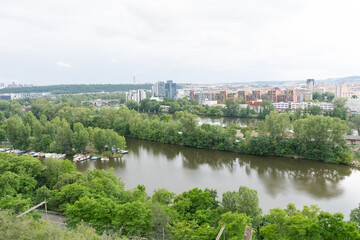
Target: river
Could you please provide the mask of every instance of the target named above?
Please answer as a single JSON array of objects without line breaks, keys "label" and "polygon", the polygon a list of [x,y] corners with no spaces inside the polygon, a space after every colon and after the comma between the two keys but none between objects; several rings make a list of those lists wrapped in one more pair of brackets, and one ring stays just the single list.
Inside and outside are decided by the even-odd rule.
[{"label": "river", "polygon": [[212,188],[217,190],[220,200],[222,193],[229,191],[236,191],[242,185],[257,190],[261,208],[267,213],[269,209],[277,207],[285,208],[288,203],[295,203],[298,209],[304,205],[317,204],[321,209],[332,213],[337,212],[342,212],[347,220],[351,210],[356,207],[360,201],[360,171],[347,166],[323,163],[316,161],[271,157],[262,157],[212,150],[202,150],[181,146],[164,144],[128,138],[127,143],[129,153],[118,160],[112,159],[108,162],[95,161],[91,160],[77,163],[78,170],[84,172],[88,169],[107,169],[114,168],[115,174],[123,180],[127,189],[131,189],[143,183],[150,195],[154,189],[163,188],[178,193],[197,187],[202,188]]}]

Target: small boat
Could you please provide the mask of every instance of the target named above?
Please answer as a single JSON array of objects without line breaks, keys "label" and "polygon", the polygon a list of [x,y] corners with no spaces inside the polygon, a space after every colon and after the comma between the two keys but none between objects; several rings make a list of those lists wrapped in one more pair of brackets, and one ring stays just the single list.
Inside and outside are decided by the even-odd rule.
[{"label": "small boat", "polygon": [[94,156],[90,158],[92,159],[90,160],[95,160],[100,159],[96,156]]},{"label": "small boat", "polygon": [[126,154],[130,151],[126,150],[121,150],[120,154],[121,153],[122,154]]},{"label": "small boat", "polygon": [[103,157],[102,156],[101,161],[109,161],[109,158],[107,157]]}]

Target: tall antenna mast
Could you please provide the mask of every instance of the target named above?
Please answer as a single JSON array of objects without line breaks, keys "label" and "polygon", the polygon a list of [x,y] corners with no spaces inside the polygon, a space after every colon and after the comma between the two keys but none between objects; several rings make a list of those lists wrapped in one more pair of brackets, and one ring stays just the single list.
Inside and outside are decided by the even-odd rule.
[{"label": "tall antenna mast", "polygon": [[136,84],[135,74],[134,76],[133,74],[133,83]]}]

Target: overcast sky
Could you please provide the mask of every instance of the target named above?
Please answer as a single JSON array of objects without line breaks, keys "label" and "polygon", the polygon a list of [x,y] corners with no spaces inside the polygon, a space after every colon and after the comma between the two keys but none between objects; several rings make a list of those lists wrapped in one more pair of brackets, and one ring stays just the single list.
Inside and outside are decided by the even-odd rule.
[{"label": "overcast sky", "polygon": [[340,77],[360,74],[360,27],[359,0],[177,0],[105,0],[101,1],[83,0],[0,0],[0,82],[11,82],[40,84],[99,83],[131,83],[135,74],[137,83],[152,82],[171,79],[177,82],[206,83],[252,81],[320,79],[331,77]]}]

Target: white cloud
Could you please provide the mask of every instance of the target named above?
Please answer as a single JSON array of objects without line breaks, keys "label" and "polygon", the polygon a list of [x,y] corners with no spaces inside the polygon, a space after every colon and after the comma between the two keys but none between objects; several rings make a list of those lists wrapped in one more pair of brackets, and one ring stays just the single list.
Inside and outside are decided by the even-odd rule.
[{"label": "white cloud", "polygon": [[70,68],[74,67],[72,65],[64,62],[57,62],[56,65],[60,67]]},{"label": "white cloud", "polygon": [[117,64],[121,62],[117,59],[113,59],[115,58],[111,59],[110,58],[110,63]]},{"label": "white cloud", "polygon": [[[15,71],[33,79],[55,79],[53,75],[59,75],[49,68],[48,72],[39,71],[47,62],[55,62],[59,59],[71,59],[82,66],[77,76],[65,75],[69,81],[80,81],[80,77],[105,81],[127,79],[131,72],[142,71],[147,80],[154,80],[164,76],[169,79],[189,81],[195,81],[192,74],[197,73],[197,81],[208,82],[217,81],[216,75],[231,75],[231,82],[238,80],[271,80],[304,79],[308,71],[311,76],[344,76],[358,72],[360,32],[358,31],[360,0],[275,0],[271,1],[265,0],[242,1],[234,0],[221,1],[209,0],[197,0],[169,1],[163,0],[85,1],[57,0],[53,1],[39,0],[29,1],[21,0],[3,2],[0,11],[0,31],[2,35],[0,45],[0,63],[5,62],[10,65],[6,69],[8,75]],[[71,67],[70,63],[58,62],[58,67]],[[26,69],[30,62],[33,66],[32,71]],[[214,71],[218,74],[207,74]]]}]

